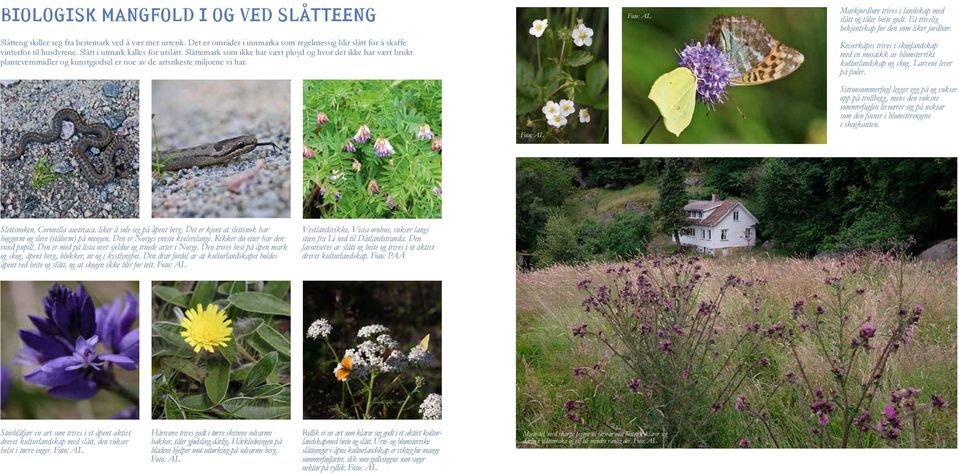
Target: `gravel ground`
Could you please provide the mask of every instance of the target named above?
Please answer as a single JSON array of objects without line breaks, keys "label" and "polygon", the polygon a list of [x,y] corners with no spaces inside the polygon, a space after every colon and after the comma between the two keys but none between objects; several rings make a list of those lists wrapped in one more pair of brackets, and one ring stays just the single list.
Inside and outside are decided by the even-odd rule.
[{"label": "gravel ground", "polygon": [[156,132],[154,145],[163,150],[191,147],[242,135],[254,135],[262,142],[274,142],[280,149],[276,152],[270,147],[261,147],[226,164],[154,174],[152,204],[154,217],[290,217],[290,81],[154,81],[152,102]]},{"label": "gravel ground", "polygon": [[[48,131],[55,113],[62,108],[74,108],[89,123],[103,122],[109,125],[118,137],[124,137],[133,149],[125,167],[132,172],[128,178],[117,177],[103,185],[91,184],[80,174],[73,147],[79,137],[74,135],[67,140],[58,140],[48,144],[35,143],[30,145],[19,160],[3,161],[0,165],[0,218],[136,218],[139,214],[139,89],[137,81],[110,81],[92,80],[70,81],[53,80],[43,81],[22,81],[0,80],[0,146],[5,153],[11,151],[23,133]],[[34,174],[37,164],[45,155],[56,177],[52,183],[34,186]],[[72,133],[72,124],[65,122],[56,126],[64,131],[61,138]],[[94,157],[94,166],[99,167],[99,157]]]}]

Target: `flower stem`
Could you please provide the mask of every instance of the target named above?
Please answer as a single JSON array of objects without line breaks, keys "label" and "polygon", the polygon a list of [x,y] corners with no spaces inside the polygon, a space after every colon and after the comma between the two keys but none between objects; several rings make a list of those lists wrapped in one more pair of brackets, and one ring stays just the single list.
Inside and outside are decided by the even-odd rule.
[{"label": "flower stem", "polygon": [[645,144],[645,143],[652,132],[661,121],[662,119],[662,115],[660,115],[649,128],[641,139],[640,144]]},{"label": "flower stem", "polygon": [[120,384],[115,378],[112,373],[108,374],[103,374],[96,378],[99,386],[104,389],[115,393],[123,398],[132,404],[137,405],[139,404],[139,398],[137,394]]},{"label": "flower stem", "polygon": [[364,419],[369,419],[372,406],[372,398],[375,379],[377,374],[375,370],[371,372],[369,384],[367,388],[367,399],[365,411],[364,415]]}]

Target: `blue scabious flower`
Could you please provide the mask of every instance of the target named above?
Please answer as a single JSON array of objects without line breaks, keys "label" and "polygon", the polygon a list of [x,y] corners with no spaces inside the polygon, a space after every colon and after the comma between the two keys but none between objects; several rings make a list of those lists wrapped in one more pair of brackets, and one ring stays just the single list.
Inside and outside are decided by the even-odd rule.
[{"label": "blue scabious flower", "polygon": [[[55,283],[43,301],[46,317],[28,316],[37,329],[18,332],[24,347],[15,359],[18,363],[36,367],[25,375],[24,379],[34,384],[48,387],[48,394],[57,398],[80,400],[92,398],[102,386],[107,387],[115,382],[111,371],[113,365],[129,370],[135,370],[138,364],[139,340],[138,329],[130,329],[138,317],[139,308],[137,298],[128,292],[123,306],[119,297],[110,305],[104,305],[98,310],[83,286],[79,286],[76,291]],[[96,347],[101,342],[107,351],[101,354]]]},{"label": "blue scabious flower", "polygon": [[708,106],[713,106],[724,101],[732,72],[732,67],[728,59],[721,50],[710,44],[702,44],[698,42],[694,44],[687,44],[679,54],[679,66],[691,69],[697,80],[697,100]]}]

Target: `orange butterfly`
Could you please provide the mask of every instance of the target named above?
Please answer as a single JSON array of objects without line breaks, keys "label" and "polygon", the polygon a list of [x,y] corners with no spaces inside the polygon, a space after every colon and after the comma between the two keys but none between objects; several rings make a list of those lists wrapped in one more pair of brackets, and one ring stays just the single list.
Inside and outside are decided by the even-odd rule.
[{"label": "orange butterfly", "polygon": [[349,379],[352,369],[352,356],[345,356],[337,366],[334,372],[335,376],[338,381],[346,381]]}]

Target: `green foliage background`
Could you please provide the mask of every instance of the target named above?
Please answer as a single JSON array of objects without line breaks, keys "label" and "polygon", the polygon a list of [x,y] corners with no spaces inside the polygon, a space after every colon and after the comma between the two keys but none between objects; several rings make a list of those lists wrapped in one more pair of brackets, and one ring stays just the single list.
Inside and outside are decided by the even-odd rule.
[{"label": "green foliage background", "polygon": [[728,100],[711,111],[697,101],[694,117],[690,126],[677,138],[660,124],[653,132],[647,143],[826,143],[827,52],[826,8],[623,8],[623,143],[637,143],[659,115],[656,105],[647,97],[654,80],[677,67],[678,54],[688,42],[702,42],[714,17],[718,15],[745,15],[759,20],[775,38],[803,53],[806,61],[788,77],[761,85],[728,88]]},{"label": "green foliage background", "polygon": [[[153,372],[152,415],[154,419],[290,419],[290,362],[291,348],[289,338],[290,282],[199,281],[195,282],[155,282],[152,290],[153,296],[152,366]],[[227,347],[217,347],[212,355],[201,349],[200,353],[194,352],[180,334],[181,313],[200,304],[205,308],[210,302],[225,311],[234,330]]]},{"label": "green foliage background", "polygon": [[[516,123],[517,143],[608,143],[608,8],[517,8],[517,113]],[[557,103],[562,99],[572,99],[576,105],[576,113],[567,117],[569,123],[558,130],[547,124],[541,111],[549,99]],[[579,19],[594,32],[592,46],[575,47],[569,34]],[[549,19],[548,27],[540,39],[528,33],[533,21],[538,19]],[[578,112],[583,105],[589,109],[590,123],[579,123]]]},{"label": "green foliage background", "polygon": [[[435,136],[442,137],[442,82],[437,80],[385,81],[378,80],[316,80],[303,82],[303,114],[304,146],[315,151],[315,159],[303,159],[304,216],[330,218],[441,218],[442,197],[432,190],[442,188],[441,154],[431,150],[431,141],[415,139],[417,131],[422,124],[428,124]],[[373,137],[365,144],[355,143],[356,153],[342,152],[345,140],[354,136],[362,123],[369,126]],[[394,156],[381,158],[375,155],[373,143],[379,137],[387,138],[395,150]],[[330,121],[318,129],[315,117],[320,111],[327,114]],[[380,194],[369,193],[368,187],[370,180],[377,180]],[[395,209],[389,210],[385,197],[387,193],[393,198]],[[351,170],[354,158],[362,164],[360,172]],[[325,196],[319,197],[319,187],[325,187]],[[334,180],[329,177],[338,173],[344,176]],[[335,196],[338,191],[341,197],[338,201]]]}]

